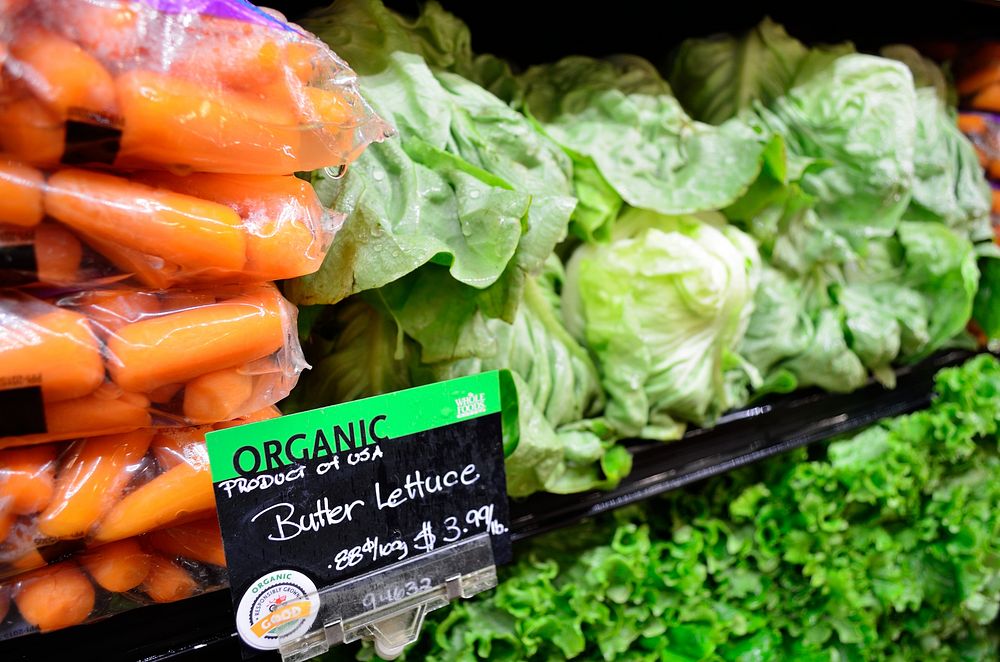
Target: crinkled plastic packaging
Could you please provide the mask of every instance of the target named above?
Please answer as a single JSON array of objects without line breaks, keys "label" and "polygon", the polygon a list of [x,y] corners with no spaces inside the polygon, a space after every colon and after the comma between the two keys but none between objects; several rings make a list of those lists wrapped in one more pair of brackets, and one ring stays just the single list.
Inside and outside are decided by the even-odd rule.
[{"label": "crinkled plastic packaging", "polygon": [[143,605],[173,602],[225,587],[227,580],[221,535],[217,519],[213,515],[147,534],[122,540],[82,551],[65,560],[0,581],[0,641],[35,632],[47,632],[104,618]]},{"label": "crinkled plastic packaging", "polygon": [[254,282],[292,278],[317,271],[343,217],[325,210],[309,183],[291,175],[242,175],[207,173],[181,175],[160,171],[143,171],[122,175],[72,168],[44,171],[17,161],[0,161],[0,285],[42,283],[61,285],[98,283],[119,274],[156,289],[212,282]]},{"label": "crinkled plastic packaging", "polygon": [[216,424],[183,428],[145,428],[125,433],[92,437],[71,441],[0,450],[0,580],[63,560],[83,549],[107,544],[214,515],[215,503],[204,436],[210,431],[281,416],[273,405],[242,418]]},{"label": "crinkled plastic packaging", "polygon": [[0,4],[0,57],[3,67],[0,95],[0,148],[26,162],[48,166],[63,164],[273,175],[330,167],[346,167],[370,142],[383,139],[391,130],[360,97],[355,73],[317,38],[239,0],[18,0]]},{"label": "crinkled plastic packaging", "polygon": [[296,309],[283,298],[272,283],[222,288],[155,291],[123,287],[84,291],[45,300],[17,291],[0,292],[0,448],[132,431],[139,428],[203,424],[240,417],[279,401],[289,393],[305,364],[296,330]]}]

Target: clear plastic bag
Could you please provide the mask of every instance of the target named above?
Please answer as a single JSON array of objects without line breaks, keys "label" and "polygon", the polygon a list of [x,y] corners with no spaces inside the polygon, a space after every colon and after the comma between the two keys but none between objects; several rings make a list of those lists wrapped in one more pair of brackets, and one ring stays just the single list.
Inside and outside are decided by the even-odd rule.
[{"label": "clear plastic bag", "polygon": [[296,335],[296,310],[270,283],[239,287],[156,291],[124,287],[83,291],[45,301],[17,291],[0,292],[0,448],[124,432],[146,427],[179,426],[218,422],[249,414],[286,397],[306,364]]},{"label": "clear plastic bag", "polygon": [[221,536],[215,515],[166,529],[84,550],[66,560],[15,576],[0,582],[0,641],[35,632],[47,632],[104,618],[143,605],[172,602],[226,587],[227,581]]},{"label": "clear plastic bag", "polygon": [[0,4],[0,60],[4,66],[0,90],[0,143],[4,152],[36,165],[101,164],[118,168],[143,168],[270,175],[345,166],[357,158],[369,142],[382,140],[390,131],[359,95],[355,73],[320,40],[240,0],[19,0]]},{"label": "clear plastic bag", "polygon": [[281,416],[273,405],[240,419],[212,425],[183,428],[146,428],[126,433],[85,438],[74,441],[0,450],[0,580],[63,560],[85,548],[96,547],[208,517],[214,518],[215,502],[204,436],[213,430]]},{"label": "clear plastic bag", "polygon": [[[59,285],[95,283],[119,275],[133,277],[142,285],[159,289],[212,282],[254,282],[292,278],[315,272],[320,266],[343,216],[326,211],[309,183],[293,176],[206,174],[175,175],[167,172],[143,171],[124,176],[72,168],[44,172],[20,162],[0,161],[0,266],[0,284],[40,282]],[[11,247],[4,253],[4,235]]]}]

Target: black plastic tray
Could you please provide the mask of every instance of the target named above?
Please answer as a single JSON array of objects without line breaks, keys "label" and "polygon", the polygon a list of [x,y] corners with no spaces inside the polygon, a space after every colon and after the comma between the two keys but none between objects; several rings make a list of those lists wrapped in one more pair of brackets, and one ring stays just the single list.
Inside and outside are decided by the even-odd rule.
[{"label": "black plastic tray", "polygon": [[[691,429],[682,440],[670,444],[636,441],[628,444],[635,457],[633,473],[614,491],[566,495],[538,495],[512,503],[512,534],[515,542],[569,525],[581,519],[618,508],[803,445],[850,433],[881,419],[924,408],[930,401],[936,371],[966,361],[973,353],[957,350],[938,354],[916,366],[899,370],[897,388],[890,390],[873,383],[851,394],[830,394],[817,391],[805,391],[774,398],[725,415],[713,429]],[[220,591],[173,604],[152,606],[131,611],[94,624],[72,628],[45,635],[29,635],[0,643],[0,660],[53,660],[150,661],[238,660],[240,656],[228,591]],[[267,662],[279,659],[274,653],[255,658]]]}]

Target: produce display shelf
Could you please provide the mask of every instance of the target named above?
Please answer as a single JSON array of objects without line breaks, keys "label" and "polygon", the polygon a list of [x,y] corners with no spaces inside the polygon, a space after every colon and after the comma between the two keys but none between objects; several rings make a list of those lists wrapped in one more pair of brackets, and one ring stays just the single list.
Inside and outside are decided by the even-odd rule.
[{"label": "produce display shelf", "polygon": [[[636,441],[628,443],[635,460],[632,474],[614,490],[562,496],[543,494],[512,502],[512,537],[516,541],[564,527],[579,520],[622,507],[801,446],[856,431],[876,421],[920,409],[930,403],[934,376],[938,370],[964,362],[973,354],[963,349],[939,353],[919,364],[897,371],[897,386],[891,390],[874,383],[849,394],[831,394],[812,389],[767,399],[727,414],[711,429],[690,429],[682,440],[671,443]],[[76,660],[142,660],[146,662],[239,659],[239,649],[234,628],[229,592],[219,591],[180,602],[137,609],[91,625],[63,630],[42,636],[30,635],[0,643],[0,658],[6,660],[56,659],[71,650]],[[266,662],[279,659],[275,653],[256,658]]]}]

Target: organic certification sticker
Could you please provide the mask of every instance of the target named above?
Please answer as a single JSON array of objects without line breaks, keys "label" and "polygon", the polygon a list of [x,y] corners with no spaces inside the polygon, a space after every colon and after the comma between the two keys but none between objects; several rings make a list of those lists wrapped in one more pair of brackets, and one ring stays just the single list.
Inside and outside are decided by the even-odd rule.
[{"label": "organic certification sticker", "polygon": [[260,577],[243,595],[237,608],[237,628],[240,635],[247,644],[262,650],[274,650],[278,648],[281,637],[307,632],[317,617],[320,604],[315,583],[303,573],[293,570],[277,570]]}]

